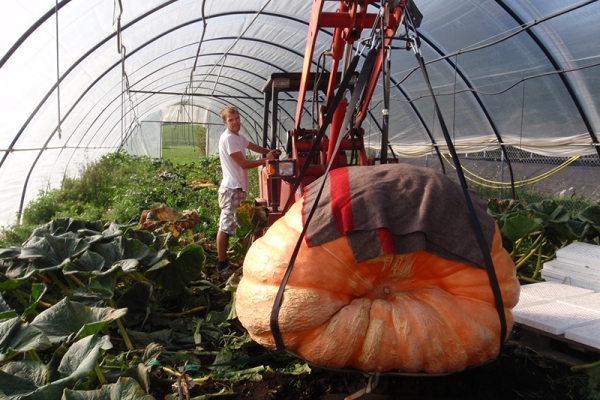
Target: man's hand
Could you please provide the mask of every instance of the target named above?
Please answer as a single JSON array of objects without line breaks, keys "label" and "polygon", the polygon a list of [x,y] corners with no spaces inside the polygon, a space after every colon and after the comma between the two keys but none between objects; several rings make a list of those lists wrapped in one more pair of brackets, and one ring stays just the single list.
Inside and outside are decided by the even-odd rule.
[{"label": "man's hand", "polygon": [[278,149],[272,149],[274,150],[270,150],[266,158],[269,159],[279,159],[280,154],[281,156],[281,151]]}]

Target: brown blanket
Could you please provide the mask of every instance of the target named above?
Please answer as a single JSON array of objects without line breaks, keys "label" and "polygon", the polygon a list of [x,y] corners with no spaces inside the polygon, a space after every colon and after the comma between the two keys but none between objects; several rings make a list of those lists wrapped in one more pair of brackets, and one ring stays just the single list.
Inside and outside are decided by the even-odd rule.
[{"label": "brown blanket", "polygon": [[[331,172],[314,215],[309,225],[305,239],[309,247],[319,245],[347,235],[357,263],[385,254],[402,254],[423,250],[447,259],[486,268],[461,187],[444,175],[431,169],[403,164],[387,164],[374,166],[355,166],[336,169]],[[487,212],[487,204],[474,194],[470,193],[484,235],[490,249],[495,230],[495,221]],[[305,188],[303,211],[304,224],[313,205],[324,176]]]}]

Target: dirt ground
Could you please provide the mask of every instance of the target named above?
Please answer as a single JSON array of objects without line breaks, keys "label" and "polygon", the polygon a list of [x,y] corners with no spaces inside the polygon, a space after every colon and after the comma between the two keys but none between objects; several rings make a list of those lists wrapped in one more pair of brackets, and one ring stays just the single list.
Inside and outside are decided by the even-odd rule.
[{"label": "dirt ground", "polygon": [[[568,366],[551,361],[522,348],[509,347],[495,360],[483,366],[472,368],[459,373],[436,377],[428,376],[415,377],[387,375],[381,376],[378,384],[370,394],[361,395],[360,400],[480,400],[541,399],[547,400],[586,399],[590,398],[587,393],[588,376],[582,373],[572,373]],[[251,399],[342,400],[367,386],[368,379],[361,374],[352,372],[339,372],[314,368],[311,373],[296,376],[280,374],[265,374],[260,382],[243,381],[234,384],[233,389],[237,394],[218,398],[227,399]],[[191,397],[218,391],[223,384],[215,383],[192,389]]]}]

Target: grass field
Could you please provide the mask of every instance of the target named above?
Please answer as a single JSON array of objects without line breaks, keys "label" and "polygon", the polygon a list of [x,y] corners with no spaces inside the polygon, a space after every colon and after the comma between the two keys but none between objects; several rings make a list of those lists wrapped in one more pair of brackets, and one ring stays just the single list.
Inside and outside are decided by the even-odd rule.
[{"label": "grass field", "polygon": [[175,145],[179,143],[187,145],[193,145],[196,141],[196,134],[200,133],[204,134],[205,130],[203,126],[197,124],[181,123],[162,123],[162,139],[170,145]]},{"label": "grass field", "polygon": [[193,162],[198,163],[201,154],[197,148],[191,147],[171,147],[169,148],[163,148],[162,153],[163,158],[171,160],[173,163],[178,164],[189,163]]}]

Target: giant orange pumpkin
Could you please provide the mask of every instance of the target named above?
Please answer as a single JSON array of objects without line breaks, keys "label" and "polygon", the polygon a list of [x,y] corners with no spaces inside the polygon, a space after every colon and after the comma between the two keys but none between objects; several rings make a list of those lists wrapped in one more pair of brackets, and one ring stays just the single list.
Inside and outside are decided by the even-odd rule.
[{"label": "giant orange pumpkin", "polygon": [[[456,372],[488,361],[496,357],[500,346],[501,325],[486,270],[443,258],[425,251],[418,251],[406,254],[385,254],[363,262],[356,262],[346,235],[323,244],[310,247],[303,241],[285,290],[278,320],[283,341],[287,350],[312,363],[333,368],[354,368],[364,371],[382,372],[387,371],[442,373]],[[255,341],[271,350],[276,348],[270,325],[270,317],[277,292],[303,227],[302,209],[303,203],[301,199],[258,240],[251,247],[244,261],[243,274],[236,293],[236,311],[240,321]],[[518,301],[519,287],[512,259],[502,246],[500,234],[497,227],[491,248],[491,255],[501,291],[509,332],[513,324],[512,309]]]}]

